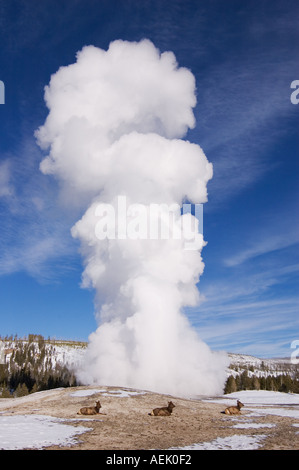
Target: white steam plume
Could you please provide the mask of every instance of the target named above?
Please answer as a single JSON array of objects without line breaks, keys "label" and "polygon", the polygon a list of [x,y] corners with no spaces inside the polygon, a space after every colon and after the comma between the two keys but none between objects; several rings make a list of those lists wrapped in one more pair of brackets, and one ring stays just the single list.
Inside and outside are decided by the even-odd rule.
[{"label": "white steam plume", "polygon": [[[205,243],[199,233],[196,238],[196,249],[186,249],[188,234],[182,229],[182,237],[140,237],[135,218],[130,237],[115,236],[116,231],[109,232],[110,236],[101,240],[97,232],[99,213],[105,202],[116,211],[121,195],[127,203],[130,224],[134,211],[144,207],[148,223],[156,223],[160,216],[153,216],[150,211],[151,204],[163,204],[181,206],[185,200],[200,204],[207,200],[206,182],[212,177],[212,167],[199,146],[181,139],[195,123],[192,108],[196,105],[194,76],[188,69],[178,67],[173,52],[160,53],[149,40],[131,43],[119,40],[111,43],[107,51],[91,46],[85,47],[77,54],[76,63],[59,69],[45,89],[45,100],[50,112],[44,124],[37,132],[38,144],[50,152],[41,164],[41,172],[55,175],[60,181],[69,199],[87,201],[87,211],[72,229],[72,235],[80,240],[85,267],[82,284],[95,288],[98,329],[91,334],[84,365],[78,376],[83,382],[135,387],[184,396],[221,393],[225,379],[226,356],[214,353],[200,340],[183,313],[184,306],[197,305],[199,298],[197,283],[204,267],[201,257],[201,250]],[[190,214],[182,215],[174,211],[172,231],[184,220],[196,225],[196,219]],[[121,228],[118,218],[112,228]]]}]

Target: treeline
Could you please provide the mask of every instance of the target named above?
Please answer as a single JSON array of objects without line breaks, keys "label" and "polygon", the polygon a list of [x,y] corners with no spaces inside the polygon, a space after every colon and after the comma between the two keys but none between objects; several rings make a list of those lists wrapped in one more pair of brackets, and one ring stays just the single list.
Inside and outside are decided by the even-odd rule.
[{"label": "treeline", "polygon": [[235,376],[231,374],[227,379],[224,392],[226,394],[235,392],[243,390],[265,390],[283,392],[288,393],[290,392],[295,393],[299,393],[299,373],[291,375],[287,373],[278,375],[270,375],[259,377],[255,375],[249,375],[247,369],[241,374]]},{"label": "treeline", "polygon": [[56,361],[55,356],[55,348],[50,345],[46,345],[45,339],[40,335],[29,335],[28,340],[7,338],[3,339],[2,347],[8,349],[12,349],[4,364],[0,364],[0,396],[2,398],[23,396],[34,392],[61,387],[77,386],[77,382],[74,372],[70,370],[67,366]]},{"label": "treeline", "polygon": [[41,340],[42,341],[47,344],[63,346],[63,345],[68,346],[74,346],[74,345],[82,347],[86,347],[88,343],[84,341],[65,340],[57,339],[49,337],[47,339],[42,336],[43,335],[37,334],[31,334],[20,337],[19,338],[17,334],[15,335],[9,335],[1,336],[0,334],[0,341],[7,342],[22,341],[29,342],[33,342],[33,341],[37,342]]}]

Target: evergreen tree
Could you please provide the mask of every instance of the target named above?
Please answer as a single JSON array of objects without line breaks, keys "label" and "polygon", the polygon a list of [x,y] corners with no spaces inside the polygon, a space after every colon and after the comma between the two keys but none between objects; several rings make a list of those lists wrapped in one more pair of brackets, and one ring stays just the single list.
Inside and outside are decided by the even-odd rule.
[{"label": "evergreen tree", "polygon": [[10,398],[11,396],[10,392],[7,386],[4,386],[2,389],[1,394],[1,398]]},{"label": "evergreen tree", "polygon": [[260,389],[262,390],[266,390],[266,380],[264,376],[262,376],[259,381],[260,383]]},{"label": "evergreen tree", "polygon": [[228,377],[225,388],[224,393],[226,394],[233,393],[237,391],[237,386],[235,378],[232,375]]},{"label": "evergreen tree", "polygon": [[249,377],[248,378],[248,373],[246,369],[241,375],[240,379],[241,381],[241,385],[240,383],[241,389],[242,390],[249,390],[251,387],[251,381]]},{"label": "evergreen tree", "polygon": [[260,382],[258,378],[259,377],[253,376],[252,383],[252,389],[256,390],[260,390]]},{"label": "evergreen tree", "polygon": [[34,384],[31,390],[30,389],[30,394],[38,392],[38,387],[36,383],[34,383]]},{"label": "evergreen tree", "polygon": [[19,383],[16,389],[15,394],[16,397],[19,397],[28,395],[29,392],[27,387],[25,383]]}]

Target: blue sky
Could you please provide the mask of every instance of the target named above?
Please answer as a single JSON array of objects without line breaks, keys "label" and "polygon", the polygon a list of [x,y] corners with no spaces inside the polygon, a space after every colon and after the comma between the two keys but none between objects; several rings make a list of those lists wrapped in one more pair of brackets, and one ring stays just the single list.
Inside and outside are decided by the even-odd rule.
[{"label": "blue sky", "polygon": [[71,237],[70,228],[81,214],[61,201],[58,184],[54,179],[41,173],[39,169],[42,154],[33,134],[48,116],[43,96],[51,75],[60,67],[74,62],[77,51],[89,43],[106,50],[114,39],[137,41],[148,37],[161,52],[173,51],[180,66],[189,68],[195,76],[197,89],[196,127],[188,132],[187,139],[200,145],[214,168],[214,176],[208,186],[209,201],[204,207],[204,237],[208,243],[202,252],[205,269],[198,286],[203,300],[198,307],[186,310],[189,318],[203,340],[214,349],[253,354],[262,357],[291,356],[291,341],[299,339],[298,314],[299,229],[298,222],[299,105],[291,104],[291,82],[299,79],[299,34],[298,30],[299,6],[297,1],[217,0],[212,1],[86,0],[40,1],[0,0],[0,79],[5,83],[5,104],[0,106],[0,335],[38,333],[48,337],[86,340],[95,328],[93,292],[81,288],[82,261],[78,252],[78,242]]}]

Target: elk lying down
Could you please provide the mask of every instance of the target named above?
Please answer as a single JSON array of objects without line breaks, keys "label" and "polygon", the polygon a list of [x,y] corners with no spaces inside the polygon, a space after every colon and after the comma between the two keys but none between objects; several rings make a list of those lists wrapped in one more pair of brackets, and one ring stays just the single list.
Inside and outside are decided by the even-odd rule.
[{"label": "elk lying down", "polygon": [[77,414],[80,415],[92,415],[99,414],[99,413],[101,406],[100,401],[97,401],[95,406],[93,407],[85,407],[81,408]]},{"label": "elk lying down", "polygon": [[231,415],[236,414],[240,414],[241,410],[240,412],[241,408],[244,406],[238,399],[237,401],[237,406],[231,406],[226,408],[225,410],[225,414]]},{"label": "elk lying down", "polygon": [[175,405],[174,405],[171,400],[169,403],[168,401],[168,406],[166,407],[156,408],[151,411],[152,412],[148,414],[151,416],[170,416]]}]

